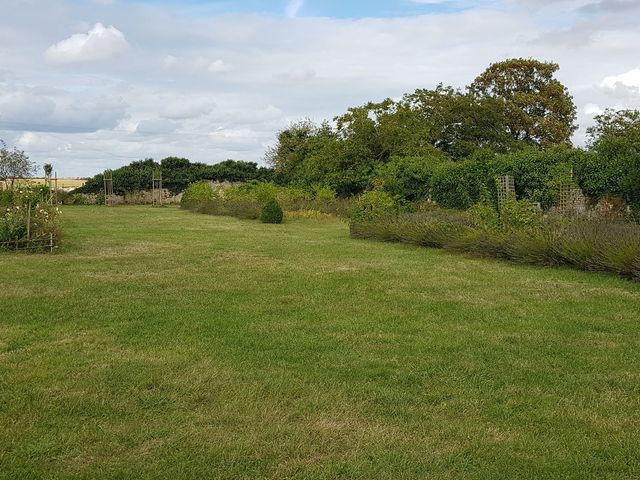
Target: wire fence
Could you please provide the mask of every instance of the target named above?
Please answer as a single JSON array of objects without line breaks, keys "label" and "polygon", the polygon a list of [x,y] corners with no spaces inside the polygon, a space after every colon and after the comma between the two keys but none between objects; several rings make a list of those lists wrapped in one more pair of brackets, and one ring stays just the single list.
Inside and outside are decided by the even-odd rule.
[{"label": "wire fence", "polygon": [[39,238],[22,239],[0,242],[0,250],[23,251],[47,251],[52,252],[57,244],[57,239],[51,232],[47,237]]}]

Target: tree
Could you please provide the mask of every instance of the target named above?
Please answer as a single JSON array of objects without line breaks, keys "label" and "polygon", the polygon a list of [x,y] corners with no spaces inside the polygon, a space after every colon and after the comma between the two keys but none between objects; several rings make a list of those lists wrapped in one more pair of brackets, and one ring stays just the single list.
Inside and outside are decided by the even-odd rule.
[{"label": "tree", "polygon": [[34,174],[36,170],[35,165],[24,152],[14,147],[13,150],[9,150],[5,142],[0,139],[0,181],[4,184],[6,188],[13,190],[14,186],[16,180],[26,178]]},{"label": "tree", "polygon": [[293,123],[287,128],[279,132],[277,136],[277,142],[275,146],[268,148],[265,157],[266,163],[273,167],[277,174],[287,176],[291,175],[300,165],[309,152],[309,143],[311,138],[319,134],[320,128],[311,121],[307,119]]},{"label": "tree", "polygon": [[[271,180],[272,170],[259,166],[253,162],[229,160],[213,165],[201,163],[192,163],[188,159],[175,157],[166,157],[159,164],[152,159],[141,160],[119,168],[113,171],[114,189],[115,194],[122,194],[150,189],[153,174],[155,170],[160,169],[162,173],[163,187],[174,193],[182,192],[192,183],[202,180],[238,182],[253,180]],[[76,189],[74,193],[99,193],[104,189],[103,174],[101,173],[87,180],[83,186]]]},{"label": "tree", "polygon": [[630,148],[640,149],[640,110],[620,110],[608,109],[601,114],[595,117],[596,124],[587,130],[589,141],[589,147],[593,149],[602,148],[606,142],[610,142],[616,140]]},{"label": "tree", "polygon": [[414,93],[405,95],[398,110],[407,109],[417,115],[417,119],[406,126],[419,133],[422,139],[429,139],[430,145],[444,152],[454,159],[465,158],[480,149],[488,149],[498,152],[506,152],[513,147],[514,141],[507,133],[507,121],[500,100],[488,97],[478,97],[441,84],[432,90],[418,89]]},{"label": "tree", "polygon": [[53,171],[53,167],[51,164],[47,163],[45,164],[44,164],[43,168],[45,175],[45,177],[51,177]]},{"label": "tree", "polygon": [[618,110],[608,109],[603,113],[595,117],[596,124],[588,130],[589,140],[588,145],[592,155],[587,157],[576,166],[576,175],[581,186],[586,193],[595,197],[606,195],[621,196],[633,209],[635,215],[640,216],[640,110]]},{"label": "tree", "polygon": [[570,145],[572,135],[576,129],[576,108],[566,87],[553,76],[559,69],[559,64],[531,59],[518,58],[492,64],[486,71],[476,78],[469,88],[469,92],[474,96],[495,98],[501,101],[507,121],[508,132],[516,140],[525,142],[543,148],[561,144]]},{"label": "tree", "polygon": [[402,199],[408,201],[417,201],[426,199],[429,196],[431,184],[431,178],[435,169],[441,164],[446,162],[446,158],[443,154],[439,156],[425,157],[393,157],[376,171],[376,177],[383,181],[383,189],[395,198]]}]

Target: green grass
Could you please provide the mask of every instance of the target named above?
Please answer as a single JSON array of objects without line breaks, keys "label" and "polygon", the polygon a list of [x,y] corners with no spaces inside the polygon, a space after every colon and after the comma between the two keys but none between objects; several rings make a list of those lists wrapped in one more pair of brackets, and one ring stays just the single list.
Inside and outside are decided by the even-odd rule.
[{"label": "green grass", "polygon": [[128,207],[66,207],[65,238],[61,251],[54,255],[0,254],[0,479],[121,479],[240,479],[244,478],[351,479],[628,479],[640,477],[640,285],[613,277],[562,269],[543,269],[461,256],[437,250],[348,239],[347,225],[336,221],[293,220],[278,226],[196,214],[172,208]]}]

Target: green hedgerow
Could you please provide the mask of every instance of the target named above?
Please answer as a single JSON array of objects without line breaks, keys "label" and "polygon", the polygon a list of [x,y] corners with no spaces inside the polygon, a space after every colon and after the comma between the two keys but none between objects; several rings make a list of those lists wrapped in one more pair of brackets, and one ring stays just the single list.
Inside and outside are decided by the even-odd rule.
[{"label": "green hedgerow", "polygon": [[270,200],[264,205],[262,209],[260,218],[262,223],[277,224],[282,223],[283,219],[283,211],[281,207],[276,200]]}]

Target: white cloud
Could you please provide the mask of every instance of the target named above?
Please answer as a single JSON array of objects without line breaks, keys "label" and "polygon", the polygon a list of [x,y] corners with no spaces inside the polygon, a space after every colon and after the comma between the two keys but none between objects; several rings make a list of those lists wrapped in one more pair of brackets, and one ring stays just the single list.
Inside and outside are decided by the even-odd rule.
[{"label": "white cloud", "polygon": [[214,101],[210,97],[202,96],[180,96],[169,97],[164,99],[164,104],[160,109],[160,116],[167,119],[176,120],[195,118],[212,112],[216,105]]},{"label": "white cloud", "polygon": [[290,0],[287,5],[285,11],[287,18],[293,18],[297,17],[300,11],[304,5],[304,0]]},{"label": "white cloud", "polygon": [[[636,16],[612,7],[624,2],[602,1],[594,11],[579,8],[596,0],[454,0],[464,11],[396,18],[335,19],[306,16],[296,21],[256,13],[217,15],[199,9],[197,18],[182,2],[115,2],[98,8],[92,0],[0,0],[0,41],[12,48],[0,48],[0,137],[13,144],[20,141],[35,162],[53,161],[60,175],[87,175],[141,158],[178,155],[210,163],[232,158],[259,161],[277,131],[298,118],[329,119],[367,101],[398,97],[417,88],[431,88],[441,82],[463,88],[491,62],[510,57],[533,57],[560,63],[559,77],[575,97],[581,128],[574,140],[581,143],[595,113],[613,104],[622,108],[640,106],[640,94],[633,69],[639,67],[636,47],[639,40]],[[51,47],[47,64],[41,61],[43,46],[69,35],[69,28],[86,32]],[[114,58],[131,44],[136,46],[116,61],[73,64],[73,68],[59,68],[57,64]],[[101,36],[85,21],[95,18],[98,11],[106,23]],[[289,2],[291,18],[302,14],[303,2]],[[495,9],[481,8],[477,5],[494,5]]]},{"label": "white cloud", "polygon": [[228,70],[229,70],[228,64],[227,66],[224,61],[220,59],[219,59],[212,62],[208,65],[207,69],[209,72],[218,73],[227,71]]},{"label": "white cloud", "polygon": [[585,115],[594,116],[599,115],[603,113],[603,111],[599,105],[591,103],[589,103],[584,106],[583,111]]},{"label": "white cloud", "polygon": [[142,134],[167,134],[176,131],[177,127],[176,123],[168,120],[162,119],[146,119],[139,122],[136,128],[136,132]]},{"label": "white cloud", "polygon": [[49,47],[45,53],[45,58],[47,62],[54,64],[65,64],[83,62],[89,62],[110,59],[128,49],[128,44],[123,33],[111,25],[107,27],[100,23],[96,23],[87,33],[78,33]]},{"label": "white cloud", "polygon": [[115,96],[94,96],[86,92],[70,92],[65,90],[40,87],[29,87],[11,84],[0,84],[0,130],[78,133],[93,132],[100,129],[115,127],[126,114],[126,106],[122,98]]},{"label": "white cloud", "polygon": [[599,86],[603,91],[617,97],[640,97],[640,68],[636,68],[625,73],[618,75],[605,77]]},{"label": "white cloud", "polygon": [[277,74],[275,77],[281,80],[292,82],[307,82],[316,78],[317,74],[313,69],[303,69],[305,70],[285,72]]}]

